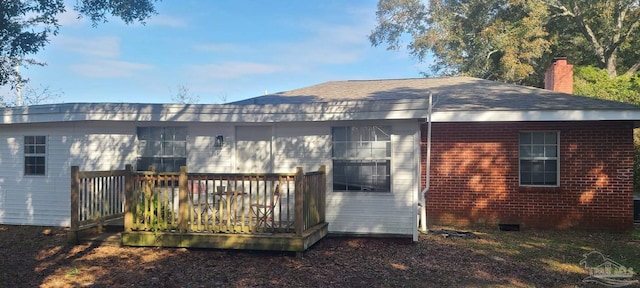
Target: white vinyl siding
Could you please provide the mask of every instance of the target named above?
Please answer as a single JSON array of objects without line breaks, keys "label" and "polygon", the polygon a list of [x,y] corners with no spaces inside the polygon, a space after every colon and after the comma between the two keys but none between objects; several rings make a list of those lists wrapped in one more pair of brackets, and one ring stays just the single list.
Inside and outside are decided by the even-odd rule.
[{"label": "white vinyl siding", "polygon": [[[4,125],[0,131],[0,184],[0,224],[68,226],[70,213],[70,167],[77,164],[82,171],[122,169],[128,164],[135,164],[137,156],[137,128],[141,123],[104,121],[42,124],[26,124]],[[348,125],[381,125],[390,126],[393,133],[391,137],[391,193],[362,192],[358,193],[337,193],[332,191],[332,159],[331,126],[339,126],[341,122],[316,122],[282,123],[264,125],[272,134],[273,173],[294,173],[297,166],[307,171],[316,171],[324,164],[327,169],[327,212],[326,217],[331,233],[373,233],[411,235],[415,232],[415,207],[419,182],[419,134],[419,121],[395,120],[376,123],[354,121]],[[189,151],[186,164],[190,173],[241,173],[236,153],[236,125],[232,123],[182,123],[188,130],[187,144]],[[23,137],[27,135],[47,135],[48,173],[43,177],[23,177]],[[224,143],[221,148],[215,146],[216,135],[224,135]],[[158,126],[163,123],[149,122],[149,126]],[[282,199],[289,202],[294,199]]]},{"label": "white vinyl siding", "polygon": [[[419,181],[419,121],[381,121],[373,125],[390,126],[393,132],[391,136],[391,193],[364,192],[354,193],[333,192],[332,141],[332,126],[339,126],[340,122],[326,123],[306,123],[278,124],[275,128],[274,160],[276,172],[283,172],[294,171],[297,166],[303,167],[304,171],[316,171],[320,165],[327,165],[327,199],[326,216],[330,233],[382,234],[413,235],[416,230],[416,209]],[[372,125],[372,123],[354,122],[352,126],[361,126]]]},{"label": "white vinyl siding", "polygon": [[[237,172],[233,165],[235,162],[235,126],[231,124],[189,123],[188,127],[187,148],[188,146],[187,162],[188,172],[199,173],[232,173]],[[215,143],[216,139],[220,134],[223,138],[223,143],[221,147],[216,147]]]},{"label": "white vinyl siding", "polygon": [[[70,166],[79,165],[81,170],[98,170],[121,169],[127,164],[131,164],[135,159],[133,155],[135,139],[135,126],[125,123],[82,123],[54,123],[2,126],[0,130],[0,196],[0,224],[70,226]],[[23,150],[24,136],[46,135],[47,144],[46,175],[36,177],[24,175]]]}]

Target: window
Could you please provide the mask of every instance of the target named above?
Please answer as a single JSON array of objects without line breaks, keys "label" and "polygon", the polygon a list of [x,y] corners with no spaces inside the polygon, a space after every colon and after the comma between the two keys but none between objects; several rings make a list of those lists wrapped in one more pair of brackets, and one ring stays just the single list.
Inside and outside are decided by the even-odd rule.
[{"label": "window", "polygon": [[46,136],[24,136],[24,175],[45,175],[46,169]]},{"label": "window", "polygon": [[179,172],[180,166],[186,166],[186,127],[138,127],[137,131],[138,143],[138,149],[137,170],[148,170],[150,166],[153,166],[157,172]]},{"label": "window", "polygon": [[332,129],[333,159],[333,191],[356,191],[389,192],[390,188],[391,128],[386,126],[367,126],[365,127],[335,127]]},{"label": "window", "polygon": [[520,185],[558,186],[559,181],[559,132],[521,132],[519,141]]}]

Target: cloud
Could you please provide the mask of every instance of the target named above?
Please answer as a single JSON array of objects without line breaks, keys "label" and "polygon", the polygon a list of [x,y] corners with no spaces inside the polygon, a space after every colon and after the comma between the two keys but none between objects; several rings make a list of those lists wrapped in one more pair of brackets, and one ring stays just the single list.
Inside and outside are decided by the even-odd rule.
[{"label": "cloud", "polygon": [[216,56],[227,57],[241,55],[261,55],[267,57],[259,63],[255,62],[229,62],[220,64],[198,65],[189,68],[198,75],[208,75],[208,79],[213,78],[228,79],[237,78],[249,75],[266,74],[287,71],[310,71],[320,65],[336,65],[353,63],[361,60],[370,46],[367,35],[371,27],[354,18],[350,23],[329,25],[321,22],[296,23],[299,27],[303,27],[306,32],[307,37],[299,38],[294,41],[261,43],[259,51],[255,47],[233,43],[206,43],[194,45],[193,49],[197,51],[216,53]]},{"label": "cloud", "polygon": [[371,47],[368,39],[368,35],[375,22],[375,14],[368,9],[360,9],[345,7],[345,9],[350,16],[344,21],[340,23],[329,23],[321,21],[310,21],[300,24],[308,30],[310,36],[302,41],[291,43],[283,43],[278,49],[282,49],[283,61],[290,61],[293,63],[304,63],[304,66],[312,65],[339,64],[347,64],[360,61]]},{"label": "cloud", "polygon": [[282,67],[275,65],[251,62],[225,62],[227,63],[216,64],[194,65],[187,67],[189,71],[199,78],[218,79],[229,79],[238,78],[249,75],[270,74],[282,71]]},{"label": "cloud", "polygon": [[160,15],[155,15],[150,18],[150,19],[146,21],[147,25],[154,26],[159,26],[176,28],[180,28],[187,27],[188,25],[186,20],[180,18],[169,16],[165,14],[158,14]]},{"label": "cloud", "polygon": [[73,71],[82,75],[82,76],[96,78],[121,78],[134,76],[138,71],[149,70],[153,69],[154,66],[146,64],[114,60],[103,59],[87,63],[72,65],[70,67]]},{"label": "cloud", "polygon": [[65,8],[66,10],[65,12],[58,15],[57,17],[58,21],[61,26],[71,26],[83,24],[85,22],[84,18],[79,17],[78,13],[71,7],[67,5]]},{"label": "cloud", "polygon": [[105,58],[116,58],[120,56],[120,41],[118,37],[113,36],[109,36],[90,38],[85,39],[81,38],[68,37],[60,36],[56,41],[63,49],[84,55]]}]

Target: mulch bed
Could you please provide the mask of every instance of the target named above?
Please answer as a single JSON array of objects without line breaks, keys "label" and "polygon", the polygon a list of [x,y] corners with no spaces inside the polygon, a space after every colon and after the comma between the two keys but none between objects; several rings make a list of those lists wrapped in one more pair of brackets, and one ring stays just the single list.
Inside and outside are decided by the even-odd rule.
[{"label": "mulch bed", "polygon": [[461,286],[558,287],[579,285],[586,275],[582,273],[551,272],[535,263],[523,263],[509,258],[477,253],[470,249],[460,247],[460,241],[483,241],[476,237],[444,237],[439,232],[420,236],[419,242],[413,242],[409,239],[385,238],[360,238],[330,237],[323,239],[298,258],[289,253],[200,249],[142,248],[95,245],[67,245],[64,228],[0,225],[0,287],[247,287],[442,287]]}]

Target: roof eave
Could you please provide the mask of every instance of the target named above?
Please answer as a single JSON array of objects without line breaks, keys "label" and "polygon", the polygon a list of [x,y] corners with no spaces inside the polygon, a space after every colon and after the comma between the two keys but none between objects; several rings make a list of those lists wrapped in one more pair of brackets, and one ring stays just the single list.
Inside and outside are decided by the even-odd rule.
[{"label": "roof eave", "polygon": [[640,120],[640,109],[631,110],[613,109],[595,109],[593,110],[494,110],[472,111],[437,111],[432,114],[432,122],[511,122],[534,121],[636,121]]}]

